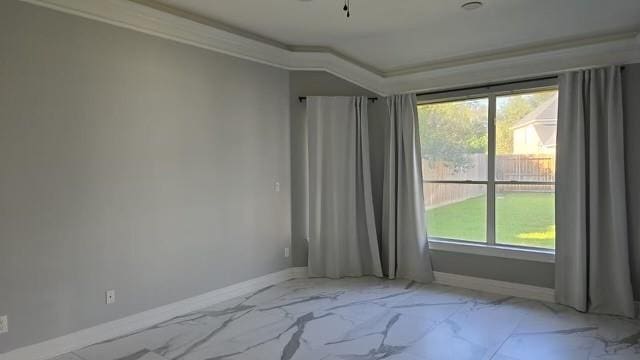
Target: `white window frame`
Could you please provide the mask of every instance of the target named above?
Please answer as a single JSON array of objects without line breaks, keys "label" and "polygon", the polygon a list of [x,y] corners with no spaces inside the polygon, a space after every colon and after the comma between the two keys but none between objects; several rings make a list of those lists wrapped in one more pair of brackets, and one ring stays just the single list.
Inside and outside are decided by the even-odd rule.
[{"label": "white window frame", "polygon": [[558,90],[557,78],[549,78],[541,80],[530,80],[505,84],[471,88],[460,90],[442,91],[429,94],[417,95],[418,106],[428,104],[483,98],[488,98],[488,169],[487,180],[479,181],[464,180],[460,181],[455,180],[449,181],[423,180],[424,183],[479,184],[485,184],[487,193],[486,242],[479,242],[433,237],[429,237],[430,249],[437,250],[500,257],[551,263],[555,263],[555,249],[548,249],[506,244],[496,244],[495,233],[495,193],[496,185],[511,184],[534,185],[549,185],[551,182],[525,181],[500,181],[495,179],[496,126],[496,98],[500,96],[520,94],[548,90]]}]

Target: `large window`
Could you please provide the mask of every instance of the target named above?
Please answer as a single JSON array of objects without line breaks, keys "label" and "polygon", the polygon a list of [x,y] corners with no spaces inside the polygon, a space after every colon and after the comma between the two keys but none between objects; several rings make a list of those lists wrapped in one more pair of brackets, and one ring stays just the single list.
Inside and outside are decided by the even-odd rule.
[{"label": "large window", "polygon": [[555,249],[554,197],[557,106],[558,94],[555,88],[534,89],[521,89],[475,95],[461,99],[433,99],[423,102],[418,106],[420,125],[425,202],[429,238],[512,247]]}]

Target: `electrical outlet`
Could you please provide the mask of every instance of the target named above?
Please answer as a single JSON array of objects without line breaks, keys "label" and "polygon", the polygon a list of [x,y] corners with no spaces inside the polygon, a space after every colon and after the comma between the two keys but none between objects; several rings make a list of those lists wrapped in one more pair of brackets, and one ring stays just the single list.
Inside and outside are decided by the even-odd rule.
[{"label": "electrical outlet", "polygon": [[290,249],[289,247],[285,247],[284,250],[284,254],[285,258],[288,258],[290,255]]},{"label": "electrical outlet", "polygon": [[115,290],[107,290],[105,294],[106,298],[106,304],[111,304],[115,303]]},{"label": "electrical outlet", "polygon": [[5,314],[4,316],[0,316],[0,334],[9,332],[8,331],[8,318]]},{"label": "electrical outlet", "polygon": [[274,187],[275,192],[280,192],[280,184],[279,182],[275,182]]}]

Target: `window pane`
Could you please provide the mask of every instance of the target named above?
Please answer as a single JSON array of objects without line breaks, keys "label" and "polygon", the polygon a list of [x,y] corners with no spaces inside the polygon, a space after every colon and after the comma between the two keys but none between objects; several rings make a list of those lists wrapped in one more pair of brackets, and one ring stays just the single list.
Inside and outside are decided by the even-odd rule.
[{"label": "window pane", "polygon": [[433,237],[482,242],[486,242],[486,185],[480,184],[457,184],[425,183],[424,187],[427,228],[428,236]]},{"label": "window pane", "polygon": [[507,181],[511,180],[526,181],[555,181],[556,130],[557,124],[558,102],[558,92],[555,90],[496,97],[496,180]]},{"label": "window pane", "polygon": [[423,178],[427,180],[487,180],[488,106],[488,98],[422,105],[418,107],[420,126],[420,134],[423,162]]},{"label": "window pane", "polygon": [[496,185],[496,243],[503,244],[555,249],[555,211],[554,207],[555,195],[555,185]]}]

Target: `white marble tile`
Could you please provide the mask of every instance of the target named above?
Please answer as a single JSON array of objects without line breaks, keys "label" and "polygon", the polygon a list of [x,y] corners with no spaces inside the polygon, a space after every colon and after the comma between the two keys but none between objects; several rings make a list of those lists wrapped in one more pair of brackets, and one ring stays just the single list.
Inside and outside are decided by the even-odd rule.
[{"label": "white marble tile", "polygon": [[519,360],[519,359],[512,357],[500,354],[496,354],[490,359],[493,360]]},{"label": "white marble tile", "polygon": [[590,359],[640,359],[640,322],[633,320],[618,317],[604,316],[599,317],[595,317],[594,321],[598,328],[595,335],[596,340],[590,355]]},{"label": "white marble tile", "polygon": [[143,356],[137,359],[138,360],[167,360],[167,359],[163,357],[152,352],[150,352],[143,355]]},{"label": "white marble tile", "polygon": [[301,279],[291,280],[193,313],[180,316],[145,330],[90,346],[54,360],[266,360],[274,359],[295,360],[345,360],[489,359],[502,360],[551,359],[640,359],[640,322],[621,318],[582,314],[566,307],[493,294],[438,285],[423,285],[401,280],[386,280],[367,277],[335,280],[323,279]]},{"label": "white marble tile", "polygon": [[424,359],[444,360],[449,359],[463,360],[482,359],[490,350],[485,346],[473,342],[455,334],[459,331],[456,325],[445,321],[429,332],[421,339],[406,350],[407,353]]},{"label": "white marble tile", "polygon": [[432,330],[428,332],[408,350],[410,353],[419,355],[429,359],[487,359],[493,356],[514,330],[530,306],[526,300],[497,295],[482,293],[478,293],[475,298],[470,298],[468,302],[444,319]]},{"label": "white marble tile", "polygon": [[72,353],[67,353],[69,354],[64,354],[59,356],[52,359],[50,360],[84,360]]},{"label": "white marble tile", "polygon": [[519,334],[511,335],[499,351],[499,355],[523,360],[528,359],[570,360],[575,359],[588,359],[594,344],[594,340],[588,333],[580,334],[563,333],[559,331],[555,332],[550,332],[546,333],[528,334]]},{"label": "white marble tile", "polygon": [[426,286],[417,286],[413,294],[407,298],[390,306],[394,310],[410,317],[421,317],[439,323],[443,321],[456,312],[464,308],[469,304],[473,303],[473,299],[468,292],[458,291],[454,288],[446,287],[435,285],[430,285]]},{"label": "white marble tile", "polygon": [[536,302],[528,311],[518,326],[501,347],[498,354],[504,356],[520,359],[544,359],[557,360],[587,359],[594,345],[597,328],[593,318],[564,307]]}]

